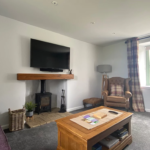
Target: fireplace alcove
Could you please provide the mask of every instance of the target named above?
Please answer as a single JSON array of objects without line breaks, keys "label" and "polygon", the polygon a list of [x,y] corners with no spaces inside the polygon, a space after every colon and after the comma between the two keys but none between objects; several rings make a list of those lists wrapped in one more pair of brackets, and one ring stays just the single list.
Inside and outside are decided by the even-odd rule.
[{"label": "fireplace alcove", "polygon": [[74,75],[72,74],[32,74],[22,73],[18,73],[17,76],[17,80],[41,80],[41,93],[35,93],[35,97],[36,97],[35,99],[37,106],[35,110],[35,113],[36,111],[39,115],[40,112],[51,111],[51,95],[53,95],[49,92],[46,92],[45,89],[45,81],[48,80],[61,80],[70,79],[74,79]]}]

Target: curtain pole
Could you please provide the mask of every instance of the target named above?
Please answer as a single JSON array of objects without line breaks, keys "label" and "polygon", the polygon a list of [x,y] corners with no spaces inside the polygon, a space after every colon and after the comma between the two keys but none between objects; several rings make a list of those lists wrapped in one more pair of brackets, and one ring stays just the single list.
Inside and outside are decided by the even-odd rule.
[{"label": "curtain pole", "polygon": [[[138,40],[142,40],[145,39],[150,38],[150,36],[146,36],[148,37],[138,38]],[[126,44],[128,40],[126,40],[125,43]]]}]

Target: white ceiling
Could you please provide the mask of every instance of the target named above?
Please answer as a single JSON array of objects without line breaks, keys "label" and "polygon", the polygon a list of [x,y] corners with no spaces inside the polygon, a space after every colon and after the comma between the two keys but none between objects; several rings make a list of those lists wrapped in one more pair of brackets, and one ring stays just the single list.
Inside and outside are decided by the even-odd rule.
[{"label": "white ceiling", "polygon": [[[46,29],[68,36],[77,39],[87,42],[99,45],[103,45],[112,42],[125,39],[132,37],[138,37],[148,35],[150,32],[150,0],[57,0],[58,4],[56,7],[52,3],[53,0],[0,0],[0,15],[15,19],[26,23]],[[91,24],[94,20],[95,24]]]}]

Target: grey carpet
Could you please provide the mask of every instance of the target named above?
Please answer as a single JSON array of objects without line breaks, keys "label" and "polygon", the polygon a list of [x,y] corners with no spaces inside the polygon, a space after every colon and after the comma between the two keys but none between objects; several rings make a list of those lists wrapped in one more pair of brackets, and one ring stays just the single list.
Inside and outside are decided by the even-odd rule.
[{"label": "grey carpet", "polygon": [[[48,124],[34,128],[30,129],[26,128],[24,130],[20,131],[12,132],[7,132],[6,130],[6,135],[8,139],[8,141],[12,149],[13,150],[56,150],[57,146],[57,127],[55,122],[53,122]],[[150,113],[145,113],[134,113],[132,120],[132,132],[133,140],[132,144],[125,148],[125,150],[150,150],[150,142],[149,138],[150,134]],[[86,109],[82,109],[72,112],[73,113],[77,113],[85,110]]]}]

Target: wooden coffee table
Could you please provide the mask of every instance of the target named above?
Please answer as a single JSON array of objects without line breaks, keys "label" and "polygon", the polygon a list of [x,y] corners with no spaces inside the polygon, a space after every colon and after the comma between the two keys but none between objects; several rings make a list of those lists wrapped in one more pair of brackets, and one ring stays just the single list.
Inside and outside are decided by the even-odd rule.
[{"label": "wooden coffee table", "polygon": [[[116,110],[124,113],[120,115],[120,116],[106,123],[89,130],[71,121],[70,119],[83,115],[85,115],[94,111],[104,108],[108,108],[108,107],[101,106],[93,109],[76,114],[60,119],[56,120],[56,121],[58,128],[58,145],[57,150],[92,150],[92,146],[99,142],[99,141],[103,139],[118,129],[122,128],[123,126],[128,129],[129,135],[129,136],[124,139],[125,140],[120,141],[120,143],[114,147],[113,146],[113,150],[121,150],[126,146],[130,144],[131,144],[132,140],[131,131],[131,121],[132,113],[128,112],[125,112],[120,110]],[[115,110],[115,109],[109,108],[109,109],[116,111]]]}]

